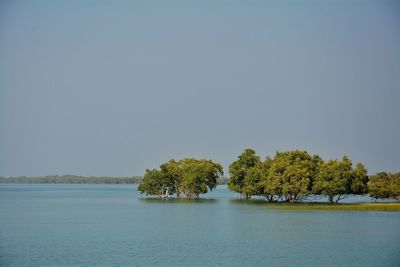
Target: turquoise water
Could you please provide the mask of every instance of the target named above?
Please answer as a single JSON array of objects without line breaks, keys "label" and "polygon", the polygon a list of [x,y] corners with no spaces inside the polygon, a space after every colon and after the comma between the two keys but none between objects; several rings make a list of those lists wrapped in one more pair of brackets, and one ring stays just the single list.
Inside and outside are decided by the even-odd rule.
[{"label": "turquoise water", "polygon": [[0,266],[32,267],[63,266],[165,266],[318,266],[400,266],[400,212],[298,211],[270,210],[262,204],[251,204],[235,200],[235,196],[223,186],[206,195],[206,199],[198,201],[166,201],[145,199],[137,193],[134,185],[0,185]]}]

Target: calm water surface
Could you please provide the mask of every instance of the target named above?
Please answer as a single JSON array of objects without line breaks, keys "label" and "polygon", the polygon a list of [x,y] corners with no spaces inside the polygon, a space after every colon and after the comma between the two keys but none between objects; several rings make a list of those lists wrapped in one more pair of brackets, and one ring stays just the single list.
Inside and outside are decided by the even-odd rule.
[{"label": "calm water surface", "polygon": [[263,204],[247,203],[235,200],[235,196],[223,186],[206,195],[206,199],[198,201],[163,201],[146,199],[136,192],[136,187],[132,185],[0,185],[0,266],[32,267],[63,266],[175,266],[343,266],[400,266],[400,212],[301,211],[271,210]]}]

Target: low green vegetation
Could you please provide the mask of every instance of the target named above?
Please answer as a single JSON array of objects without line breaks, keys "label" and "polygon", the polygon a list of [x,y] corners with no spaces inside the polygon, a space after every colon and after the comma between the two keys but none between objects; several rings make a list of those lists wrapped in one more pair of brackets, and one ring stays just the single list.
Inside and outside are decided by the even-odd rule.
[{"label": "low green vegetation", "polygon": [[273,209],[294,210],[327,210],[350,211],[395,211],[400,212],[400,203],[396,202],[397,203],[367,203],[345,204],[338,204],[316,203],[268,203],[265,207]]}]

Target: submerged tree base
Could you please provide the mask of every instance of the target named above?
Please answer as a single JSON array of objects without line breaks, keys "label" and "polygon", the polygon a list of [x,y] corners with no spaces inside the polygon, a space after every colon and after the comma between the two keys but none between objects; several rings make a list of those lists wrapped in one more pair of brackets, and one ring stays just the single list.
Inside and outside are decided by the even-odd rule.
[{"label": "submerged tree base", "polygon": [[388,203],[366,203],[344,204],[317,203],[312,203],[306,202],[308,203],[266,203],[267,208],[275,209],[296,210],[332,210],[355,211],[383,211],[400,212],[400,202]]}]

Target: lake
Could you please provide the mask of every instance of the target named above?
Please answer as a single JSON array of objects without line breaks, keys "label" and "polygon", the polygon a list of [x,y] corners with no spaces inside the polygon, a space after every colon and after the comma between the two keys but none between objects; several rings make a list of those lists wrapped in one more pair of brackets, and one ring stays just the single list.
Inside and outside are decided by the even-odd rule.
[{"label": "lake", "polygon": [[0,266],[30,267],[65,266],[162,266],[166,267],[193,266],[350,266],[387,266],[400,267],[400,212],[330,211],[297,211],[268,209],[266,205],[236,200],[238,196],[228,191],[225,186],[221,186],[198,201],[167,201],[148,199],[138,193],[135,185],[0,185]]}]

